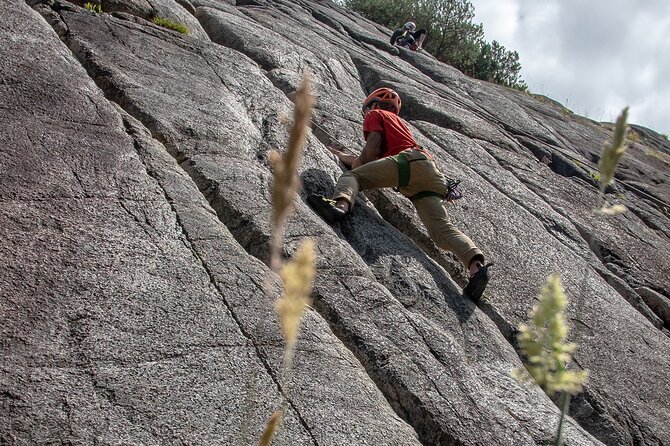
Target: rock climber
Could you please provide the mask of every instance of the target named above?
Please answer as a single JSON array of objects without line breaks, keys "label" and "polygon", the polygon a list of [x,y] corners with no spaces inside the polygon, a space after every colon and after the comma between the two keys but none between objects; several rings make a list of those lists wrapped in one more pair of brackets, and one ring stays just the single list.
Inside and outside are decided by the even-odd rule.
[{"label": "rock climber", "polygon": [[452,223],[443,203],[445,199],[449,201],[456,197],[452,195],[443,175],[437,168],[428,152],[416,142],[409,128],[398,115],[401,108],[401,97],[391,88],[379,88],[371,93],[364,101],[362,107],[365,144],[359,156],[351,155],[330,147],[330,151],[340,159],[343,164],[351,169],[339,177],[332,198],[316,195],[308,195],[307,202],[330,224],[341,221],[352,211],[358,191],[367,189],[393,187],[410,199],[433,241],[441,248],[453,252],[469,270],[470,279],[463,292],[477,303],[490,279],[489,267],[493,264],[486,264],[482,251]]},{"label": "rock climber", "polygon": [[396,45],[410,48],[415,51],[421,50],[426,36],[426,29],[416,29],[416,23],[409,21],[403,25],[403,27],[394,31],[390,41],[391,45]]}]

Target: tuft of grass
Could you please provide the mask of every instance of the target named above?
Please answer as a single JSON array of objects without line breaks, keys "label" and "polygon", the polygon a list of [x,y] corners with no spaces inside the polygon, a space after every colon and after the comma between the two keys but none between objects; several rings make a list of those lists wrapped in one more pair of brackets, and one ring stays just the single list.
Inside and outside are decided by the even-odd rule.
[{"label": "tuft of grass", "polygon": [[102,5],[99,3],[98,3],[89,2],[85,3],[84,7],[88,10],[95,13],[102,13]]},{"label": "tuft of grass", "polygon": [[600,182],[601,180],[601,176],[599,172],[597,171],[592,170],[583,162],[577,159],[573,158],[571,158],[571,162],[576,166],[581,169],[587,172],[596,182]]},{"label": "tuft of grass", "polygon": [[259,445],[266,446],[270,444],[275,433],[279,427],[288,404],[289,386],[300,322],[310,303],[310,297],[315,271],[315,251],[313,241],[308,239],[300,245],[292,261],[283,265],[282,252],[284,237],[284,229],[288,218],[293,210],[293,202],[300,188],[298,171],[311,114],[314,98],[309,92],[309,79],[305,77],[295,97],[294,122],[289,134],[288,149],[282,154],[274,150],[269,153],[269,160],[272,166],[274,179],[272,189],[272,202],[273,208],[271,218],[273,228],[270,245],[270,268],[279,275],[282,280],[284,289],[281,298],[277,300],[275,305],[279,318],[285,346],[282,364],[281,381],[282,408],[273,413],[264,432]]},{"label": "tuft of grass", "polygon": [[583,169],[587,169],[586,168],[585,164],[581,161],[577,159],[573,158],[571,158],[571,161],[578,167]]},{"label": "tuft of grass", "polygon": [[[600,212],[607,213],[620,213],[609,210],[603,206],[605,190],[607,186],[612,182],[616,168],[627,147],[626,141],[628,129],[627,121],[628,107],[626,107],[617,119],[611,141],[604,146],[598,166],[600,174],[600,182],[599,203],[598,207]],[[622,206],[617,209],[623,208],[625,212],[625,207]]]},{"label": "tuft of grass", "polygon": [[640,134],[634,130],[633,129],[629,129],[628,134],[627,132],[626,139],[629,141],[633,143],[638,143],[640,140]]},{"label": "tuft of grass", "polygon": [[645,154],[654,158],[658,159],[667,164],[670,164],[670,156],[660,150],[656,149],[647,149],[646,151],[645,149]]},{"label": "tuft of grass", "polygon": [[568,302],[559,276],[554,274],[549,279],[546,286],[542,289],[540,301],[532,310],[530,316],[533,325],[522,324],[519,328],[518,340],[520,349],[526,358],[523,369],[517,369],[512,373],[519,382],[535,381],[547,395],[552,396],[558,392],[563,392],[563,399],[562,410],[555,445],[560,446],[564,420],[569,404],[570,395],[575,395],[582,391],[582,387],[588,375],[588,371],[568,371],[565,366],[571,359],[571,353],[578,347],[573,343],[567,343],[568,327],[565,322],[564,309]]},{"label": "tuft of grass", "polygon": [[561,110],[562,114],[567,117],[570,117],[574,115],[574,112],[571,110],[565,107],[564,106]]},{"label": "tuft of grass", "polygon": [[161,17],[157,16],[152,21],[154,24],[173,30],[185,35],[189,33],[188,27],[184,24],[172,21],[166,18]]}]

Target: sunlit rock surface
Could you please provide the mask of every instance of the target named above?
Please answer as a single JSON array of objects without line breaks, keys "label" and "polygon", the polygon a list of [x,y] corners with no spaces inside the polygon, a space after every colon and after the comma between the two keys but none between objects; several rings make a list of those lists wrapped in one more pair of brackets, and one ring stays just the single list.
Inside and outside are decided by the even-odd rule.
[{"label": "sunlit rock surface", "polygon": [[[628,207],[625,215],[599,215],[597,160],[613,126],[579,117],[550,100],[471,79],[428,55],[388,46],[389,31],[326,1],[118,0],[103,4],[103,14],[89,12],[76,1],[6,0],[0,6],[0,97],[2,148],[0,187],[2,340],[0,436],[1,444],[256,444],[271,414],[287,395],[287,414],[274,443],[297,445],[544,445],[554,437],[560,410],[537,386],[516,383],[510,372],[522,366],[513,340],[550,273],[559,272],[569,297],[570,340],[579,344],[572,367],[590,370],[584,392],[572,401],[565,437],[565,445],[670,445],[670,203],[669,142],[651,130],[633,126],[629,148],[605,199]],[[401,115],[447,175],[461,179],[466,198],[448,209],[453,219],[495,263],[493,279],[479,307],[460,294],[466,274],[451,254],[435,248],[407,200],[390,189],[362,194],[353,216],[335,227],[328,227],[302,200],[308,192],[329,193],[342,169],[324,147],[339,142],[356,153],[362,145],[360,103],[367,93],[383,85],[396,89],[404,99]],[[293,95],[305,73],[310,73],[317,102],[300,172],[304,187],[287,229],[285,254],[290,257],[305,236],[316,240],[318,269],[311,308],[304,319],[289,386],[282,379],[282,341],[273,305],[280,291],[278,279],[267,269],[271,178],[267,151],[285,146]],[[155,15],[188,25],[188,36],[150,23]]]}]

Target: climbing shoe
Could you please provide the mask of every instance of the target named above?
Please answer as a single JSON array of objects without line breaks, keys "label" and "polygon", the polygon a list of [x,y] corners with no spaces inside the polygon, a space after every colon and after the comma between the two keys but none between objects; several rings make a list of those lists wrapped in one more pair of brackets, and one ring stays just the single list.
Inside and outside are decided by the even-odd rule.
[{"label": "climbing shoe", "polygon": [[336,207],[336,201],[325,197],[321,195],[312,194],[307,197],[308,204],[328,223],[331,224],[341,221],[346,215],[345,211]]},{"label": "climbing shoe", "polygon": [[491,273],[489,269],[494,263],[489,263],[483,266],[480,266],[477,272],[471,276],[469,281],[463,290],[463,294],[470,298],[473,302],[478,303],[491,277]]}]

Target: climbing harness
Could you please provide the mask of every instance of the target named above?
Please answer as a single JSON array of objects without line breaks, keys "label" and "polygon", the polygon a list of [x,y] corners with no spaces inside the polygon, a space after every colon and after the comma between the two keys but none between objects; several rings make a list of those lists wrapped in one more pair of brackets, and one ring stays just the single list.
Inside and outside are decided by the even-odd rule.
[{"label": "climbing harness", "polygon": [[[445,184],[447,191],[446,195],[430,191],[422,191],[408,198],[414,200],[431,196],[435,196],[440,198],[445,201],[450,202],[463,198],[463,193],[459,185],[462,181],[448,178]],[[398,188],[395,188],[396,192],[399,188],[407,187],[410,179],[410,162],[403,154],[400,154],[389,157],[397,162],[398,166],[399,182]],[[355,155],[350,149],[335,138],[312,118],[311,122],[313,126],[318,128],[322,132],[333,142],[350,154]]]},{"label": "climbing harness", "polygon": [[396,162],[398,166],[399,188],[403,188],[408,186],[410,177],[410,170],[409,161],[406,156],[402,154],[398,154],[391,157]]},{"label": "climbing harness", "polygon": [[[446,196],[443,194],[431,191],[422,191],[408,198],[411,200],[415,200],[431,196],[438,197],[449,202],[463,198],[462,190],[458,187],[461,181],[447,178],[445,184],[447,192]],[[426,158],[410,160],[402,153],[389,157],[398,163],[399,186],[396,190],[409,186],[410,174],[410,163],[414,161],[424,161]]]}]

